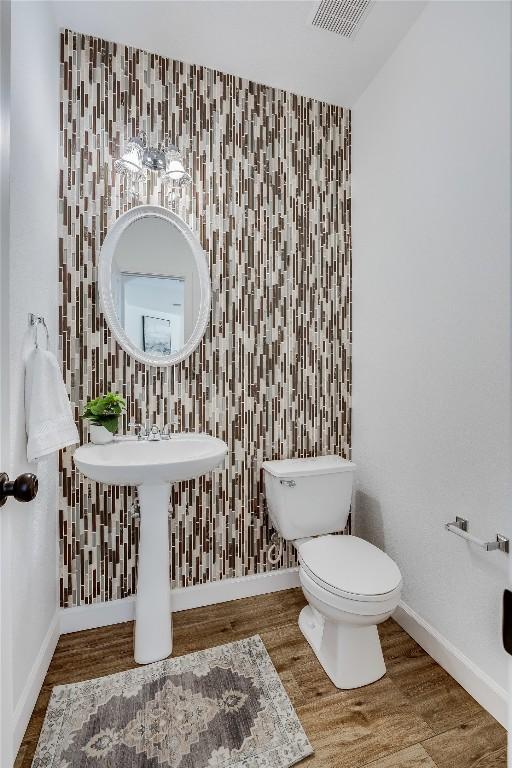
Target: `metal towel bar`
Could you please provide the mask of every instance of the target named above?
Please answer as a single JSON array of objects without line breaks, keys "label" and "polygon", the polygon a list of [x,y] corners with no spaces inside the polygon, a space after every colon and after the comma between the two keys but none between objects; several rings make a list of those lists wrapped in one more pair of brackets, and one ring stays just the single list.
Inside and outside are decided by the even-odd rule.
[{"label": "metal towel bar", "polygon": [[509,539],[501,534],[496,534],[495,540],[491,541],[484,541],[474,536],[468,532],[468,520],[457,516],[455,521],[445,524],[446,531],[447,530],[487,551],[499,550],[509,554]]}]

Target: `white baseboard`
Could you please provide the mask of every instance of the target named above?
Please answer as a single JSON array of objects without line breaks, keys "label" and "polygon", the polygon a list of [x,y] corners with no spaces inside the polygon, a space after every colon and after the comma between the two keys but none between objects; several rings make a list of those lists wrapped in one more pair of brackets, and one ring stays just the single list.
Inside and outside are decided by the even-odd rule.
[{"label": "white baseboard", "polygon": [[57,610],[35,660],[24,688],[13,714],[13,755],[17,754],[41,689],[60,635],[60,621],[59,610]]},{"label": "white baseboard", "polygon": [[[228,578],[205,584],[181,588],[172,589],[172,610],[175,612],[288,589],[300,586],[298,568],[283,569],[237,578]],[[135,597],[111,601],[61,609],[60,630],[63,634],[130,621],[134,620]]]},{"label": "white baseboard", "polygon": [[468,658],[457,649],[454,645],[418,615],[405,602],[400,602],[393,616],[396,622],[436,661],[486,710],[502,725],[506,728],[508,724],[508,715],[507,692]]}]

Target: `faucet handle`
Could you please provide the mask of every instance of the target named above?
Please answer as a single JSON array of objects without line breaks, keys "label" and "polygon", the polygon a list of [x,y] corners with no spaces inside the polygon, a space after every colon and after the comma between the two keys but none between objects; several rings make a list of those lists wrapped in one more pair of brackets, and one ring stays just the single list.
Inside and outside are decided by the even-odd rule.
[{"label": "faucet handle", "polygon": [[147,430],[141,423],[135,422],[130,422],[127,427],[132,427],[135,429],[135,433],[139,441],[140,440],[144,440],[147,436]]},{"label": "faucet handle", "polygon": [[161,435],[162,439],[171,439],[173,432],[172,428],[173,424],[173,422],[178,422],[177,418],[174,418],[169,422],[164,425]]}]

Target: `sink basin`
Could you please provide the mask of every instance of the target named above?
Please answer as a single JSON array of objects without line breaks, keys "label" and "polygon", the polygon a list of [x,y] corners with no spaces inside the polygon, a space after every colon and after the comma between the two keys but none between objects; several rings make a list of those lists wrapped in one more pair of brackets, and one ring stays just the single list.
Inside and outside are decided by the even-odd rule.
[{"label": "sink basin", "polygon": [[80,447],[74,453],[75,464],[84,475],[95,481],[117,485],[133,485],[169,483],[178,482],[195,478],[220,465],[223,461],[228,448],[224,442],[207,434],[195,433],[180,433],[167,440],[152,441],[132,439],[119,439],[105,445],[86,444]]},{"label": "sink basin", "polygon": [[135,607],[134,656],[136,663],[145,664],[166,658],[172,651],[172,629],[169,526],[169,502],[172,483],[196,478],[222,464],[229,447],[223,441],[204,433],[180,433],[167,440],[153,441],[121,438],[104,445],[87,444],[79,447],[74,454],[75,465],[84,475],[95,481],[117,485],[132,485],[137,487],[140,512],[140,528],[137,587]]}]

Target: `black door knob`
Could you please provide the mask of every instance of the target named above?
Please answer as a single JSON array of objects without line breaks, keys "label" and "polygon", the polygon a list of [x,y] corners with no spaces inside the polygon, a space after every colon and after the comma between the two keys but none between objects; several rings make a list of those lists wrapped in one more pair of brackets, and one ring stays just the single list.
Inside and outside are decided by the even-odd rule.
[{"label": "black door knob", "polygon": [[15,481],[10,481],[6,473],[0,473],[0,507],[4,504],[8,496],[12,496],[17,500],[21,502],[28,502],[34,499],[38,491],[38,481],[37,476],[31,473],[25,473],[18,476]]}]

